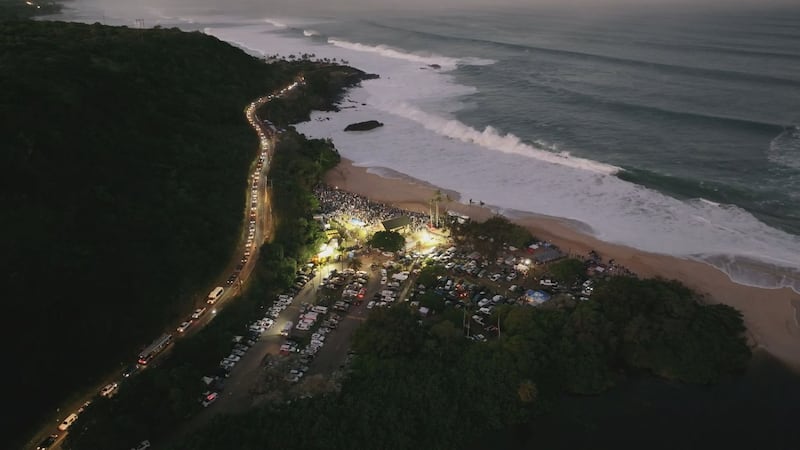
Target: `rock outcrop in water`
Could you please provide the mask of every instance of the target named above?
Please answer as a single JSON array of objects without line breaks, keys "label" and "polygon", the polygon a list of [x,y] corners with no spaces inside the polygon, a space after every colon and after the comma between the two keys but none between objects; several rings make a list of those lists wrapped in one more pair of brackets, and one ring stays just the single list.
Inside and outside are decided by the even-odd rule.
[{"label": "rock outcrop in water", "polygon": [[384,124],[378,121],[374,120],[370,120],[364,122],[354,123],[347,126],[343,131],[366,131],[374,129],[383,126]]}]

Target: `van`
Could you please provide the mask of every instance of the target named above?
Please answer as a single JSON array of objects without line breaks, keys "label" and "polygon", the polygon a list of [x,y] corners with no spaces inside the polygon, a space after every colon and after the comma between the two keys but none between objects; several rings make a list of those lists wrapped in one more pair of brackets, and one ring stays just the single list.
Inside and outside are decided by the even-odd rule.
[{"label": "van", "polygon": [[58,427],[59,430],[65,431],[78,419],[78,415],[74,413],[72,413],[65,419],[64,420]]},{"label": "van", "polygon": [[208,294],[207,299],[207,303],[212,304],[214,304],[222,295],[224,291],[223,287],[219,286],[215,288]]}]

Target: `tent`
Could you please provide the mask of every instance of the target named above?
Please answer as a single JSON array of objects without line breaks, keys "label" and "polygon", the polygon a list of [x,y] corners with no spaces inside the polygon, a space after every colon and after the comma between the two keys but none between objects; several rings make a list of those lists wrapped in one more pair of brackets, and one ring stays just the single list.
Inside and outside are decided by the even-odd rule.
[{"label": "tent", "polygon": [[386,220],[381,223],[386,231],[393,231],[397,232],[404,231],[407,226],[411,224],[411,219],[407,216],[398,216],[391,219]]},{"label": "tent", "polygon": [[528,303],[535,304],[540,304],[545,302],[551,298],[549,294],[543,291],[539,290],[531,290],[526,291],[525,295],[525,299]]}]

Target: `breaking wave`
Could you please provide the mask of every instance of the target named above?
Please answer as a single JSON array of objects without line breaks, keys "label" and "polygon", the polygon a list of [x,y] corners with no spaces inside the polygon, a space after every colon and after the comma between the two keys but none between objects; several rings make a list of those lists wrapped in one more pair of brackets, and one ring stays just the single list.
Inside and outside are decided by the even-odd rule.
[{"label": "breaking wave", "polygon": [[479,58],[456,58],[443,56],[430,53],[424,54],[411,53],[384,45],[379,45],[375,46],[352,42],[334,38],[329,38],[328,43],[338,47],[350,50],[373,53],[386,57],[405,60],[428,65],[436,65],[449,70],[455,69],[459,65],[487,65],[492,64],[496,61]]},{"label": "breaking wave", "polygon": [[287,28],[287,25],[274,19],[270,18],[264,18],[263,21],[277,28],[281,28],[282,29]]},{"label": "breaking wave", "polygon": [[419,110],[404,103],[399,105],[386,107],[386,111],[404,118],[412,120],[422,125],[427,129],[441,135],[467,143],[475,144],[487,149],[512,154],[516,154],[548,163],[592,172],[607,175],[613,175],[621,171],[620,167],[588,159],[572,156],[567,151],[555,152],[549,151],[524,142],[518,137],[510,133],[503,134],[492,126],[486,126],[481,132],[457,120],[444,118]]},{"label": "breaking wave", "polygon": [[800,126],[795,125],[786,128],[776,137],[771,141],[768,152],[768,159],[773,163],[796,169],[800,169]]}]

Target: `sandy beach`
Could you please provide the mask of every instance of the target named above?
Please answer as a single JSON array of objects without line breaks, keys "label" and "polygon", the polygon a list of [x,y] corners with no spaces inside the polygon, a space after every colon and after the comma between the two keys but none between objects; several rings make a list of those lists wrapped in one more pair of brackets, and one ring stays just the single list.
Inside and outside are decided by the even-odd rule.
[{"label": "sandy beach", "polygon": [[[605,260],[612,259],[643,277],[659,277],[678,280],[702,294],[707,302],[728,304],[743,313],[749,336],[753,343],[783,361],[796,371],[800,371],[800,327],[798,323],[800,295],[789,289],[765,289],[746,286],[735,283],[724,273],[705,263],[669,256],[649,253],[628,247],[601,241],[568,225],[568,220],[548,216],[530,215],[512,219],[517,223],[527,227],[537,239],[549,241],[570,254],[585,254],[592,250],[597,251]],[[368,172],[366,168],[353,166],[351,161],[345,159],[325,176],[329,185],[385,203],[413,211],[428,212],[428,202],[437,188],[432,185],[406,177],[386,178]],[[464,214],[475,220],[483,221],[495,214],[487,207],[465,204],[457,201],[455,193],[449,193],[452,200],[440,202],[440,211],[450,210]]]}]

